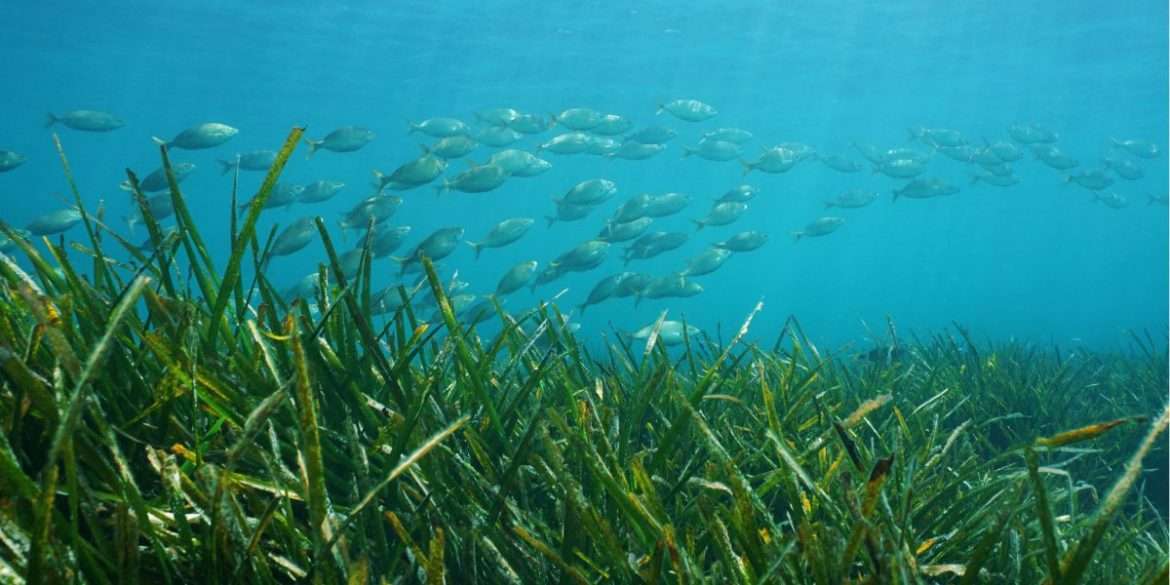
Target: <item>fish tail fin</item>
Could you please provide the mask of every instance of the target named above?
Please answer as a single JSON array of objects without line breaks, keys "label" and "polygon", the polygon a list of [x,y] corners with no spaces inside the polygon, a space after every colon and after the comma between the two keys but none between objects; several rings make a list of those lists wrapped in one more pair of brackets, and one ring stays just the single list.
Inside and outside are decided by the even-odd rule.
[{"label": "fish tail fin", "polygon": [[221,167],[221,175],[225,175],[238,166],[237,162],[228,161],[220,159],[216,161]]},{"label": "fish tail fin", "polygon": [[318,140],[306,139],[306,143],[309,149],[306,158],[311,158],[319,150],[321,146],[324,142],[324,140]]},{"label": "fish tail fin", "polygon": [[805,234],[801,231],[795,231],[791,233],[794,242],[798,242],[804,235]]},{"label": "fish tail fin", "polygon": [[579,315],[583,315],[586,309],[589,305],[587,304],[581,304],[576,306],[579,312]]},{"label": "fish tail fin", "polygon": [[661,115],[665,110],[665,104],[661,103],[657,105],[657,109],[656,110],[655,115]]},{"label": "fish tail fin", "polygon": [[556,217],[552,216],[545,216],[547,223],[546,227],[550,227],[559,220]]},{"label": "fish tail fin", "polygon": [[480,257],[481,252],[483,248],[483,244],[478,242],[469,241],[465,240],[464,243],[470,246],[475,252],[475,258],[477,261]]},{"label": "fish tail fin", "polygon": [[899,190],[894,190],[892,193],[892,202],[896,202],[900,194]]},{"label": "fish tail fin", "polygon": [[408,119],[407,121],[408,127],[408,134],[412,134],[421,130],[421,124],[420,124]]},{"label": "fish tail fin", "polygon": [[172,143],[164,139],[160,138],[156,136],[152,136],[151,139],[154,143],[160,146],[164,146],[169,149]]},{"label": "fish tail fin", "polygon": [[755,167],[749,162],[743,159],[739,159],[740,164],[742,165],[743,169],[742,175],[745,176],[749,174]]},{"label": "fish tail fin", "polygon": [[683,148],[683,152],[681,158],[687,158],[696,152],[695,149],[684,145]]},{"label": "fish tail fin", "polygon": [[140,222],[139,218],[134,215],[124,216],[124,219],[126,222],[131,236],[134,237],[136,225]]},{"label": "fish tail fin", "polygon": [[695,225],[696,223],[696,231],[700,231],[704,228],[706,224],[701,220],[691,220]]},{"label": "fish tail fin", "polygon": [[53,126],[60,121],[59,117],[52,113],[47,113],[45,118],[44,127],[49,128]]},{"label": "fish tail fin", "polygon": [[827,209],[831,208],[835,206],[835,203],[831,201],[825,201],[823,206]]},{"label": "fish tail fin", "polygon": [[373,169],[372,172],[373,178],[372,185],[381,190],[385,186],[387,182],[386,177],[384,173],[377,169]]},{"label": "fish tail fin", "polygon": [[1147,204],[1148,206],[1153,205],[1157,202],[1157,198],[1152,194],[1147,194]]},{"label": "fish tail fin", "polygon": [[970,185],[976,185],[980,180],[980,176],[977,174],[972,174],[970,180]]},{"label": "fish tail fin", "polygon": [[435,186],[436,196],[440,196],[449,191],[450,189],[450,181],[445,179],[442,184]]}]

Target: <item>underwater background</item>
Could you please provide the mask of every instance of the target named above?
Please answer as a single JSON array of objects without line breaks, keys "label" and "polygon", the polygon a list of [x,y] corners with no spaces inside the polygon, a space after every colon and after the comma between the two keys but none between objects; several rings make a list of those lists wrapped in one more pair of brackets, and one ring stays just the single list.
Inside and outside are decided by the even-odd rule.
[{"label": "underwater background", "polygon": [[[978,337],[1109,349],[1126,345],[1129,330],[1151,329],[1161,340],[1168,323],[1167,207],[1146,200],[1167,194],[1167,4],[1159,1],[1077,2],[519,2],[38,2],[7,11],[0,28],[6,84],[0,95],[0,147],[25,154],[29,162],[0,176],[0,218],[16,227],[66,204],[68,189],[44,122],[45,114],[83,108],[113,112],[127,125],[111,133],[83,133],[57,127],[89,210],[104,200],[109,225],[133,209],[130,196],[117,188],[127,166],[144,175],[158,166],[158,147],[149,140],[210,120],[241,129],[232,141],[215,149],[171,153],[199,167],[182,185],[195,219],[221,267],[229,254],[230,174],[221,176],[215,161],[249,150],[277,148],[291,126],[304,124],[314,139],[347,124],[376,131],[373,143],[353,154],[296,152],[282,178],[304,183],[320,179],[344,181],[347,186],[330,202],[264,211],[258,233],[316,214],[334,225],[342,212],[373,192],[371,169],[392,170],[433,139],[408,132],[408,121],[443,116],[474,122],[475,112],[495,106],[545,113],[583,106],[630,117],[637,127],[662,123],[680,132],[660,156],[638,161],[544,154],[553,170],[485,193],[436,195],[430,185],[401,194],[405,201],[392,221],[415,228],[400,255],[437,226],[463,226],[466,240],[478,240],[499,220],[523,215],[539,222],[513,246],[485,251],[479,261],[465,245],[441,264],[444,277],[456,269],[474,292],[488,294],[506,268],[530,258],[544,263],[597,233],[612,210],[634,193],[686,192],[693,201],[682,213],[655,221],[654,229],[690,231],[713,199],[742,182],[761,190],[736,224],[699,230],[684,247],[629,267],[663,275],[681,269],[689,257],[741,230],[756,229],[772,236],[764,248],[735,256],[718,271],[698,278],[706,291],[689,299],[609,300],[576,316],[584,340],[613,329],[635,331],[666,310],[709,333],[728,337],[760,298],[766,302],[751,335],[771,337],[791,314],[812,339],[832,347],[881,336],[887,315],[905,332],[930,333],[958,321]],[[680,157],[705,132],[724,125],[745,128],[756,136],[743,150],[747,159],[773,144],[793,140],[864,163],[853,142],[892,148],[909,144],[909,127],[954,128],[973,143],[1008,139],[1007,127],[1031,122],[1060,133],[1059,145],[1088,169],[1117,154],[1109,139],[1140,139],[1160,145],[1163,155],[1139,162],[1146,176],[1112,185],[1130,204],[1114,210],[1028,155],[1015,166],[1020,183],[1007,188],[970,184],[971,166],[935,155],[928,172],[961,186],[958,196],[892,202],[891,192],[905,182],[865,170],[845,175],[813,161],[778,175],[744,172],[740,164]],[[599,176],[615,181],[619,194],[583,221],[544,226],[552,201],[578,182]],[[562,309],[580,304],[597,280],[622,269],[619,252],[600,267],[509,298],[505,308],[520,310],[565,288]],[[298,253],[272,260],[269,279],[289,287],[325,257],[319,241]],[[655,114],[658,104],[677,98],[699,99],[719,109],[714,119],[694,124]],[[881,192],[880,200],[863,209],[825,210],[823,201],[854,187]],[[846,225],[831,235],[794,242],[790,235],[823,214],[845,217]],[[383,258],[373,268],[376,287],[395,282],[397,266]],[[241,173],[241,200],[256,192],[264,173]],[[513,145],[531,150],[558,129]],[[482,163],[491,150],[483,147],[468,157]],[[464,169],[454,160],[447,176]]]}]

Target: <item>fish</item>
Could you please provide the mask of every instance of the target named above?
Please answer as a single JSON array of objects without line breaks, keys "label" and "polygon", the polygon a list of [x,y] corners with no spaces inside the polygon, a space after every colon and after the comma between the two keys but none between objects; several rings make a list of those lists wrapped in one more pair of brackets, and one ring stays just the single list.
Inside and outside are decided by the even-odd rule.
[{"label": "fish", "polygon": [[879,164],[874,166],[874,173],[881,173],[894,178],[913,178],[922,174],[926,169],[924,162],[912,159],[905,158],[903,159],[888,159]]},{"label": "fish", "polygon": [[550,140],[538,146],[537,150],[547,150],[556,154],[579,154],[586,151],[591,143],[592,138],[588,133],[576,131],[560,134],[555,136]]},{"label": "fish", "polygon": [[[405,290],[398,284],[394,284],[386,287],[371,296],[371,315],[382,315],[397,312],[405,306],[405,303],[399,289]],[[410,292],[407,290],[407,298],[410,299]]]},{"label": "fish", "polygon": [[[169,190],[169,184],[166,174],[165,169],[160,167],[149,174],[144,178],[140,179],[139,184],[140,191],[144,193],[152,193],[165,190]],[[195,164],[187,162],[176,162],[172,164],[172,174],[174,175],[177,185],[181,183],[197,168]],[[125,191],[129,191],[132,189],[128,179],[120,183],[119,188]]]},{"label": "fish", "polygon": [[646,207],[653,199],[653,195],[648,193],[642,193],[632,197],[621,204],[614,212],[608,220],[611,223],[627,223],[641,218],[646,216]]},{"label": "fish", "polygon": [[1019,183],[1019,178],[1013,174],[1003,175],[992,173],[985,173],[983,174],[973,174],[971,178],[971,184],[973,185],[981,182],[987,184],[1000,187],[1004,187],[1013,186]]},{"label": "fish", "polygon": [[1170,205],[1170,195],[1165,195],[1159,196],[1152,194],[1147,194],[1147,205],[1159,205],[1166,206]]},{"label": "fish", "polygon": [[1107,158],[1103,161],[1106,168],[1113,171],[1122,178],[1128,180],[1136,180],[1141,178],[1145,175],[1143,169],[1135,163],[1129,160]]},{"label": "fish", "polygon": [[599,240],[589,240],[573,248],[554,259],[548,266],[567,272],[583,272],[597,267],[605,260],[610,243]]},{"label": "fish", "polygon": [[372,131],[363,127],[353,126],[344,126],[334,130],[319,140],[305,139],[309,149],[308,156],[312,157],[317,151],[322,149],[339,153],[354,152],[361,149],[374,140],[377,135]]},{"label": "fish", "polygon": [[556,221],[569,222],[576,221],[585,218],[591,213],[595,206],[591,205],[581,205],[566,202],[562,200],[554,199],[556,206],[556,214],[553,216],[546,216],[547,224],[549,226],[553,225]]},{"label": "fish", "polygon": [[1023,144],[1050,143],[1057,141],[1060,136],[1056,133],[1035,124],[1016,123],[1009,126],[1008,132],[1012,139]]},{"label": "fish", "polygon": [[72,228],[82,221],[82,215],[79,209],[75,207],[68,207],[43,214],[37,217],[25,226],[25,230],[33,236],[42,236],[62,233]]},{"label": "fish", "polygon": [[651,144],[662,145],[672,140],[677,136],[677,132],[670,128],[662,126],[651,126],[641,129],[625,137],[627,142],[634,142],[647,145]]},{"label": "fish", "polygon": [[643,210],[644,215],[653,218],[661,218],[676,214],[686,208],[689,204],[691,200],[690,195],[675,192],[671,192],[656,196],[651,196],[645,203]]},{"label": "fish", "polygon": [[980,149],[971,145],[964,145],[953,147],[937,147],[936,151],[953,160],[961,162],[973,162],[976,157],[979,153]]},{"label": "fish", "polygon": [[677,99],[659,105],[658,109],[656,113],[659,114],[666,112],[679,119],[690,122],[702,122],[715,116],[719,113],[713,106],[694,99]]},{"label": "fish", "polygon": [[125,123],[121,118],[106,112],[91,110],[75,110],[60,114],[49,113],[46,117],[45,128],[51,127],[59,123],[71,129],[90,132],[109,132],[124,127]]},{"label": "fish", "polygon": [[338,181],[318,180],[305,186],[298,198],[298,202],[303,203],[314,203],[323,202],[332,199],[339,191],[345,187],[346,183]]},{"label": "fish", "polygon": [[827,235],[836,231],[844,224],[845,220],[839,217],[826,216],[818,219],[806,225],[803,230],[792,233],[795,242],[805,237],[818,237]]},{"label": "fish", "polygon": [[765,149],[761,156],[754,161],[740,160],[741,164],[744,168],[743,174],[745,175],[754,170],[758,170],[772,174],[778,174],[786,172],[794,167],[800,160],[791,151],[778,147]]},{"label": "fish", "polygon": [[758,249],[768,242],[768,234],[753,230],[749,230],[738,233],[727,239],[713,244],[714,247],[728,250],[734,252],[746,252]]},{"label": "fish", "polygon": [[850,143],[859,153],[871,163],[875,165],[880,164],[886,160],[886,151],[872,144],[859,143],[855,141]]},{"label": "fish", "polygon": [[14,151],[0,149],[0,172],[9,172],[25,163],[28,159],[23,155]]},{"label": "fish", "polygon": [[752,140],[754,137],[752,133],[746,130],[730,127],[723,127],[707,132],[702,135],[702,139],[707,140],[716,140],[735,143],[741,145]]},{"label": "fish", "polygon": [[608,157],[620,150],[623,144],[612,137],[600,136],[592,136],[585,152],[589,154]]},{"label": "fish", "polygon": [[447,160],[456,159],[467,155],[479,147],[479,142],[472,138],[466,135],[457,135],[443,138],[428,147],[424,148],[424,151],[428,151],[432,154]]},{"label": "fish", "polygon": [[681,274],[674,274],[666,276],[652,278],[637,291],[635,305],[640,305],[642,299],[685,298],[696,296],[704,291],[702,285],[687,278]]},{"label": "fish", "polygon": [[1128,202],[1127,198],[1114,192],[1094,193],[1094,201],[1099,202],[1113,209],[1121,209],[1128,206]]},{"label": "fish", "polygon": [[695,147],[683,147],[684,151],[682,157],[686,158],[693,154],[705,159],[720,162],[738,159],[742,153],[741,148],[738,144],[731,142],[716,140],[701,139]]},{"label": "fish", "polygon": [[937,178],[916,178],[900,188],[893,191],[893,200],[896,201],[898,197],[905,197],[918,199],[922,199],[957,194],[959,191],[958,187],[946,182],[945,180]]},{"label": "fish", "polygon": [[742,184],[729,190],[715,200],[716,203],[733,202],[746,203],[755,197],[758,193],[758,189],[752,185]]},{"label": "fish", "polygon": [[495,153],[489,158],[488,163],[500,166],[513,176],[522,177],[532,177],[543,173],[552,168],[551,163],[526,151],[515,149],[505,149]]},{"label": "fish", "polygon": [[712,247],[697,255],[689,259],[686,268],[678,274],[684,277],[705,275],[713,272],[720,268],[732,255],[732,251],[724,248]]},{"label": "fish", "polygon": [[858,172],[864,168],[861,164],[840,155],[822,155],[817,158],[826,166],[841,173],[853,173]]},{"label": "fish", "polygon": [[727,225],[739,219],[746,210],[748,204],[736,202],[726,202],[715,204],[705,217],[695,220],[691,220],[697,225],[696,230],[700,230],[707,226],[718,226]]},{"label": "fish", "polygon": [[1014,173],[1012,166],[1005,162],[999,161],[993,164],[981,163],[980,166],[991,175],[995,175],[1001,177],[1007,177],[1013,175]]},{"label": "fish", "polygon": [[618,223],[610,222],[605,225],[595,239],[606,241],[612,243],[618,243],[628,241],[636,238],[640,236],[646,231],[653,221],[651,217],[640,217],[642,218],[623,223]]},{"label": "fish", "polygon": [[616,184],[612,180],[598,178],[582,181],[574,186],[561,198],[554,201],[577,205],[595,206],[607,200],[616,194],[617,190]]},{"label": "fish", "polygon": [[524,287],[532,278],[539,264],[536,260],[529,260],[518,263],[511,268],[502,276],[497,285],[495,293],[500,296],[510,294]]},{"label": "fish", "polygon": [[296,298],[311,299],[317,296],[320,290],[320,278],[318,272],[312,272],[299,279],[297,283],[286,289],[282,295],[285,299],[291,300]]},{"label": "fish", "polygon": [[[10,253],[16,250],[18,246],[17,243],[10,238],[4,233],[0,231],[0,253]],[[29,231],[21,228],[12,228],[12,229],[18,237],[27,240],[33,235]]]},{"label": "fish", "polygon": [[446,171],[448,164],[446,160],[429,152],[424,146],[422,155],[415,159],[401,165],[394,170],[389,176],[376,169],[373,172],[375,186],[380,190],[388,188],[392,190],[409,190],[429,183]]},{"label": "fish", "polygon": [[408,122],[409,128],[408,134],[419,132],[435,138],[441,138],[459,135],[470,134],[470,129],[465,123],[460,120],[452,118],[432,118],[418,122]]},{"label": "fish", "polygon": [[475,140],[482,144],[494,147],[501,147],[508,146],[520,140],[524,135],[506,126],[490,126],[475,133]]},{"label": "fish", "polygon": [[1054,145],[1048,144],[1037,144],[1032,146],[1033,156],[1046,165],[1057,170],[1068,170],[1078,166],[1079,162],[1066,154]]},{"label": "fish", "polygon": [[639,259],[649,259],[668,251],[676,249],[685,244],[690,236],[684,232],[670,232],[658,231],[641,236],[631,245],[625,249],[624,260],[627,265],[630,260]]},{"label": "fish", "polygon": [[580,131],[589,130],[599,125],[603,118],[603,114],[595,110],[588,108],[571,108],[554,115],[555,122],[572,130]]},{"label": "fish", "polygon": [[586,300],[577,307],[582,315],[589,306],[598,304],[612,297],[619,288],[624,279],[633,274],[632,272],[622,272],[605,277],[597,282],[588,294]]},{"label": "fish", "polygon": [[452,178],[445,179],[441,184],[435,186],[436,193],[440,195],[452,190],[468,193],[481,193],[493,190],[501,186],[509,178],[510,173],[501,166],[489,163],[477,166],[474,162],[468,161],[470,168]]},{"label": "fish", "polygon": [[667,147],[662,144],[645,144],[634,141],[627,141],[622,144],[620,148],[613,152],[606,154],[607,157],[614,158],[619,158],[627,160],[644,160],[654,156],[664,151]]},{"label": "fish", "polygon": [[1091,169],[1066,176],[1066,182],[1074,183],[1091,190],[1098,191],[1110,186],[1114,183],[1113,179],[1107,175],[1105,171],[1101,169]]},{"label": "fish", "polygon": [[601,136],[617,136],[628,132],[633,126],[632,121],[620,115],[614,114],[604,114],[597,125],[589,129],[591,133]]},{"label": "fish", "polygon": [[344,252],[339,256],[338,261],[342,273],[345,278],[350,279],[355,277],[360,269],[363,253],[363,249],[355,249]]},{"label": "fish", "polygon": [[998,141],[993,143],[987,143],[986,149],[992,153],[1003,162],[1014,162],[1023,158],[1024,154],[1022,150],[1013,143],[1005,141]]},{"label": "fish", "polygon": [[518,110],[506,107],[499,107],[495,108],[490,108],[476,112],[475,116],[477,120],[486,124],[494,126],[506,127],[519,118],[521,114]]},{"label": "fish", "polygon": [[290,224],[277,235],[270,252],[271,256],[285,256],[290,255],[308,246],[317,234],[317,230],[313,218],[305,217],[297,220]]},{"label": "fish", "polygon": [[1141,158],[1150,159],[1157,158],[1160,154],[1160,149],[1157,144],[1141,140],[1121,140],[1114,138],[1110,138],[1111,144],[1115,147],[1123,149],[1132,154]]},{"label": "fish", "polygon": [[401,197],[378,194],[367,198],[361,201],[344,214],[338,225],[343,229],[361,229],[367,227],[371,220],[376,224],[384,221],[393,216],[402,202]]},{"label": "fish", "polygon": [[529,230],[534,222],[532,218],[521,217],[503,220],[495,225],[484,238],[477,242],[465,241],[475,252],[477,260],[484,248],[497,248],[507,246],[521,239]]},{"label": "fish", "polygon": [[157,144],[164,145],[168,148],[175,148],[189,150],[196,150],[212,148],[222,145],[238,134],[238,129],[222,123],[214,122],[207,122],[184,130],[169,141],[156,137],[151,137]]},{"label": "fish", "polygon": [[221,159],[217,161],[221,168],[221,175],[233,172],[238,169],[245,171],[266,171],[274,164],[276,157],[276,152],[269,150],[260,150],[244,153],[239,153],[230,160],[223,160]]},{"label": "fish", "polygon": [[[700,335],[701,331],[696,327],[685,324],[679,321],[666,320],[661,323],[658,329],[658,340],[666,346],[676,346],[681,344],[687,339]],[[630,336],[634,339],[648,339],[658,325],[658,323],[654,323],[641,328]]]},{"label": "fish", "polygon": [[918,140],[926,144],[933,146],[955,147],[963,145],[966,142],[959,131],[951,129],[939,128],[914,127],[909,129],[909,135],[912,140]]},{"label": "fish", "polygon": [[655,280],[655,277],[645,273],[631,272],[627,272],[625,278],[623,278],[618,287],[613,293],[613,297],[618,298],[626,298],[642,294],[643,290]]},{"label": "fish", "polygon": [[[299,199],[305,188],[303,185],[280,182],[276,184],[266,200],[264,202],[263,209],[274,209],[284,207],[288,207],[296,203]],[[253,198],[248,201],[244,202],[239,205],[239,209],[241,213],[245,213],[251,206]]]},{"label": "fish", "polygon": [[[383,258],[388,256],[399,248],[412,231],[412,226],[406,226],[384,227],[375,225],[375,229],[372,234],[373,238],[371,245],[371,253],[374,258]],[[367,237],[371,235],[367,233]]]},{"label": "fish", "polygon": [[427,257],[434,261],[438,261],[450,255],[457,247],[459,240],[464,236],[464,227],[444,227],[435,230],[416,246],[412,252],[405,258],[393,258],[399,262],[401,267],[400,274],[404,273],[411,264],[421,264],[422,257]]},{"label": "fish", "polygon": [[829,208],[835,207],[842,208],[859,208],[867,206],[875,201],[878,197],[878,193],[859,189],[852,189],[839,194],[834,198],[824,202],[824,207]]},{"label": "fish", "polygon": [[544,132],[551,128],[555,123],[551,118],[543,115],[527,113],[522,113],[507,125],[514,130],[521,133],[530,135]]},{"label": "fish", "polygon": [[530,291],[534,291],[538,287],[553,282],[569,272],[560,267],[551,264],[545,266],[536,276],[531,282],[529,286]]},{"label": "fish", "polygon": [[[165,219],[174,214],[173,200],[170,193],[146,197],[146,200],[148,209],[151,215],[156,221]],[[125,218],[131,233],[133,234],[136,225],[143,222],[144,218],[135,204],[133,212]]]}]

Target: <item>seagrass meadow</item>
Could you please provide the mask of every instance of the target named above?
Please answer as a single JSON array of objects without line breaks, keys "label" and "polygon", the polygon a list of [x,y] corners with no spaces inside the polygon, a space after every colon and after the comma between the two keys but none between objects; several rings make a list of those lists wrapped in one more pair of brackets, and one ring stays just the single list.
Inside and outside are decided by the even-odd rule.
[{"label": "seagrass meadow", "polygon": [[[0,228],[20,249],[0,259],[0,579],[4,583],[1053,583],[1165,583],[1167,579],[1167,355],[1165,334],[1135,333],[1128,351],[1097,353],[1028,344],[976,341],[962,326],[895,345],[867,359],[817,348],[792,317],[779,332],[750,330],[753,312],[730,340],[687,336],[680,348],[616,337],[600,350],[575,338],[555,304],[495,312],[475,322],[457,320],[431,262],[422,262],[442,319],[428,323],[416,316],[404,288],[402,309],[385,316],[371,310],[369,250],[355,279],[346,279],[325,221],[316,221],[331,262],[320,265],[318,298],[285,300],[263,271],[273,236],[255,230],[264,204],[302,133],[294,129],[243,217],[232,215],[230,258],[212,258],[173,175],[169,184],[179,229],[162,232],[141,192],[133,191],[154,245],[147,253],[104,226],[101,210],[84,210],[86,265],[72,263],[63,239],[27,240],[5,225]],[[57,144],[77,205],[83,200]]]}]

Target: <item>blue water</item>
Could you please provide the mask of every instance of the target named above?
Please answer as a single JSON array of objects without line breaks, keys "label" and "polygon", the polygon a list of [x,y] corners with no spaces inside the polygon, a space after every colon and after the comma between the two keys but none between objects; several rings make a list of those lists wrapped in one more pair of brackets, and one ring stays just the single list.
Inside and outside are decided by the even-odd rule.
[{"label": "blue water", "polygon": [[[39,2],[8,11],[0,26],[5,82],[0,97],[0,147],[26,154],[27,164],[0,177],[0,218],[16,226],[61,205],[68,190],[43,122],[45,112],[87,108],[111,111],[127,120],[127,127],[105,135],[58,128],[88,207],[104,201],[111,225],[130,210],[128,195],[116,188],[127,166],[145,174],[159,165],[151,135],[170,136],[201,121],[221,121],[241,129],[229,144],[210,150],[173,154],[200,167],[183,188],[222,268],[226,262],[230,177],[220,175],[215,161],[238,152],[278,147],[291,126],[305,123],[312,138],[350,123],[374,129],[379,138],[356,154],[296,154],[286,173],[289,181],[343,180],[346,189],[330,203],[264,212],[260,231],[315,213],[333,221],[369,191],[370,169],[390,170],[417,155],[420,135],[406,135],[407,120],[449,115],[472,121],[474,111],[499,105],[540,113],[585,106],[675,128],[680,134],[663,155],[643,162],[545,154],[555,168],[540,177],[514,179],[490,193],[436,196],[429,187],[407,192],[395,223],[415,226],[408,248],[438,225],[461,225],[476,240],[495,222],[514,215],[540,218],[553,212],[551,200],[580,180],[601,176],[616,181],[620,194],[584,221],[537,227],[515,246],[485,252],[478,262],[467,247],[442,263],[482,292],[491,292],[503,270],[524,259],[548,260],[597,233],[610,211],[636,192],[682,191],[695,201],[684,213],[657,221],[652,229],[687,229],[715,196],[744,181],[762,190],[739,223],[698,232],[686,247],[630,268],[662,274],[681,269],[688,257],[742,229],[766,230],[772,239],[763,249],[735,257],[716,273],[698,278],[707,291],[696,298],[649,301],[612,300],[590,308],[581,320],[585,334],[637,328],[663,311],[727,338],[759,298],[766,304],[752,331],[769,340],[791,314],[812,338],[830,346],[864,339],[890,316],[903,332],[931,333],[958,321],[980,338],[1117,346],[1129,329],[1149,329],[1161,337],[1167,326],[1167,207],[1146,205],[1147,194],[1167,194],[1167,4],[1163,1],[1076,2],[1030,2],[751,2],[594,2],[283,2]],[[1147,176],[1135,182],[1118,179],[1112,190],[1131,200],[1128,208],[1113,211],[1029,156],[1015,165],[1021,183],[1015,187],[968,186],[970,167],[937,155],[927,171],[963,186],[956,197],[891,202],[890,191],[903,182],[867,172],[843,175],[816,162],[803,163],[784,175],[742,174],[739,164],[680,158],[681,148],[716,126],[741,126],[756,135],[745,151],[753,159],[761,147],[794,140],[861,161],[850,141],[902,147],[911,125],[956,128],[972,141],[1007,139],[1006,127],[1032,121],[1061,133],[1060,147],[1091,168],[1108,153],[1109,137],[1153,140],[1164,152],[1157,160],[1139,160]],[[833,235],[794,243],[788,234],[825,213],[822,201],[852,187],[880,190],[884,197],[866,209],[836,211],[847,223]],[[505,306],[516,311],[566,288],[565,309],[582,301],[595,281],[622,268],[619,253],[601,267],[510,298]],[[674,98],[698,98],[721,111],[715,119],[695,125],[655,114],[656,104]],[[295,255],[273,261],[271,279],[289,286],[324,256],[319,243]],[[376,268],[378,285],[393,282],[394,266],[383,260]],[[257,188],[263,173],[243,174],[245,198]],[[519,143],[525,149],[551,137],[552,132]]]}]

